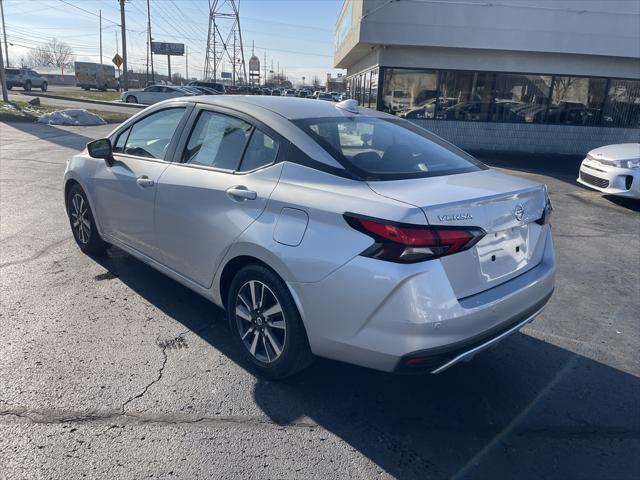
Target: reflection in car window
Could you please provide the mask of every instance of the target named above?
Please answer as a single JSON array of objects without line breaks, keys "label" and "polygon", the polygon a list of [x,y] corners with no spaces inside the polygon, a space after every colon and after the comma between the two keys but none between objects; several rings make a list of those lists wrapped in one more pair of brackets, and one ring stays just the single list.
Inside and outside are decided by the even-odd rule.
[{"label": "reflection in car window", "polygon": [[274,140],[260,130],[256,129],[252,135],[242,160],[241,166],[239,170],[243,172],[250,171],[270,164],[274,162],[278,151],[278,142]]},{"label": "reflection in car window", "polygon": [[238,166],[251,131],[251,125],[241,120],[229,116],[208,111],[202,111],[192,132],[183,155],[183,162],[229,170],[235,170]]},{"label": "reflection in car window", "polygon": [[131,128],[131,132],[128,137],[124,151],[125,154],[143,157],[159,159],[165,159],[167,148],[184,113],[185,109],[184,107],[163,110],[152,114],[135,123]]},{"label": "reflection in car window", "polygon": [[127,129],[120,133],[118,136],[114,146],[113,147],[113,153],[124,153],[125,142],[126,142],[129,133],[131,129],[132,128],[127,128]]}]

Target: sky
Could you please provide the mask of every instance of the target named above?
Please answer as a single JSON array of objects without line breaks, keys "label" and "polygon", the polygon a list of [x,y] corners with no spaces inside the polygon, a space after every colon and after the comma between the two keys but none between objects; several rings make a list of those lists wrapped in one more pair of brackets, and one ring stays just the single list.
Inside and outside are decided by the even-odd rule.
[{"label": "sky", "polygon": [[[278,65],[294,83],[299,83],[304,75],[308,82],[316,74],[323,82],[329,72],[333,74],[343,71],[333,69],[333,48],[336,22],[343,0],[240,0],[240,19],[247,70],[253,44],[262,65],[266,53],[268,67],[277,70]],[[107,64],[117,51],[121,53],[121,45],[116,46],[116,34],[120,40],[120,10],[118,0],[3,0],[9,55],[13,65],[28,54],[29,49],[45,43],[54,37],[70,45],[73,49],[77,60],[99,62],[99,24],[98,11],[102,11],[103,62]],[[208,0],[150,0],[153,40],[182,43],[188,47],[189,77],[200,76],[204,66],[208,24]],[[127,0],[126,7],[127,46],[130,70],[146,69],[146,0]],[[185,57],[173,57],[171,63],[172,73],[186,74]],[[167,74],[167,57],[154,55],[155,71]]]}]

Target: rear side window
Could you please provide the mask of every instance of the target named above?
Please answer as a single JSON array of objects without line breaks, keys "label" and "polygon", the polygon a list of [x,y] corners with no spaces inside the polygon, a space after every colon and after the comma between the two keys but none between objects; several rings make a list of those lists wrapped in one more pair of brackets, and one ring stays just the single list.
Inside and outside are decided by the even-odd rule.
[{"label": "rear side window", "polygon": [[21,72],[17,69],[5,69],[5,74],[10,75],[19,75],[20,73]]},{"label": "rear side window", "polygon": [[245,172],[257,169],[269,165],[275,161],[278,151],[278,142],[273,139],[258,129],[255,129],[252,135],[243,157],[239,171]]},{"label": "rear side window", "polygon": [[228,170],[236,170],[239,164],[248,141],[252,129],[251,125],[239,119],[210,111],[201,111],[193,129],[183,155],[183,162],[191,164],[211,167]]},{"label": "rear side window", "polygon": [[[125,145],[123,153],[130,155],[164,160],[171,140],[182,118],[185,111],[184,107],[163,110],[154,113],[138,121],[132,126]],[[117,144],[120,140],[121,135],[116,143]]]},{"label": "rear side window", "polygon": [[470,172],[488,168],[468,154],[427,131],[405,120],[385,119],[358,115],[351,117],[324,118],[299,120],[294,122],[304,130],[350,172],[365,180],[387,180],[439,176]]}]

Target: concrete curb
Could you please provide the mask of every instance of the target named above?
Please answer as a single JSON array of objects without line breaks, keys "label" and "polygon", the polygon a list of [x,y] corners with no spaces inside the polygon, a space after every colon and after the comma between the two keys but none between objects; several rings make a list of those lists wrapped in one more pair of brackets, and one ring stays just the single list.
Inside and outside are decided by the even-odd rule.
[{"label": "concrete curb", "polygon": [[58,95],[51,95],[40,93],[25,92],[21,92],[21,95],[65,100],[69,101],[73,101],[81,103],[88,103],[100,105],[115,106],[120,106],[124,107],[141,109],[147,107],[146,105],[129,103],[121,102],[114,102],[104,101],[89,99],[69,97]]}]

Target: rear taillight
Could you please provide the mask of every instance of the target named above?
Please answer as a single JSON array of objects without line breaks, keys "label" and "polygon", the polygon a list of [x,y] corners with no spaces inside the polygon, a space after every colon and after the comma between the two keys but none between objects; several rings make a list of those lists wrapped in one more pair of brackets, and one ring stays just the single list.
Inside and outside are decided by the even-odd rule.
[{"label": "rear taillight", "polygon": [[346,213],[344,217],[350,226],[372,237],[375,243],[360,255],[400,263],[411,263],[428,260],[459,252],[471,248],[485,235],[485,231],[477,227],[424,226],[404,224]]}]

